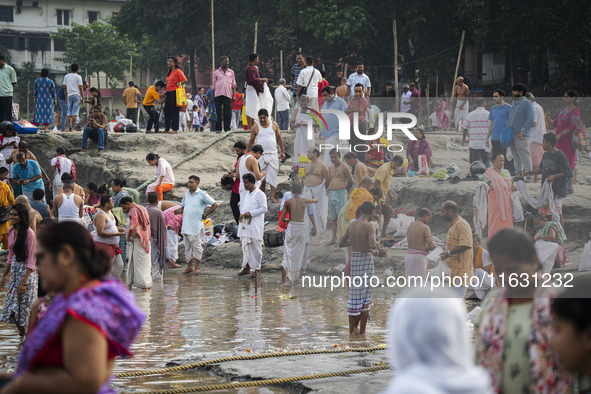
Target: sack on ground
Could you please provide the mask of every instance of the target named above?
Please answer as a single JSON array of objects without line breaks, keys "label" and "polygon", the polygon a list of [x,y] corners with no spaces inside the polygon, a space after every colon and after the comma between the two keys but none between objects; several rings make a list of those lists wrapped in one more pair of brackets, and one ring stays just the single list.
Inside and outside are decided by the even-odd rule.
[{"label": "sack on ground", "polygon": [[585,244],[584,250],[579,263],[578,270],[579,271],[591,270],[591,241],[590,241]]},{"label": "sack on ground", "polygon": [[[408,226],[415,221],[414,213],[415,212],[410,211],[408,215],[404,213],[404,209],[400,208],[397,213],[397,217],[394,219],[396,227],[396,233],[393,235],[397,237],[402,237],[406,236],[407,232]],[[411,217],[410,214],[412,212],[413,214]]]},{"label": "sack on ground", "polygon": [[534,245],[538,259],[542,266],[541,273],[550,273],[553,267],[555,262],[556,254],[561,247],[557,244],[558,243],[539,240]]},{"label": "sack on ground", "polygon": [[264,245],[267,247],[275,247],[284,245],[284,232],[280,232],[275,230],[269,230],[271,231],[266,231],[263,236]]},{"label": "sack on ground", "polygon": [[433,177],[439,178],[445,180],[449,177],[449,176],[445,167],[443,168],[442,168],[430,176]]},{"label": "sack on ground", "polygon": [[523,221],[525,220],[523,208],[520,200],[517,194],[518,193],[513,193],[511,197],[513,208],[512,210],[513,214],[513,222],[518,222]]},{"label": "sack on ground", "polygon": [[439,260],[437,266],[428,270],[430,271],[428,271],[430,277],[435,277],[435,276],[440,278],[451,275],[451,270],[443,260]]},{"label": "sack on ground", "polygon": [[451,163],[445,167],[446,171],[450,178],[456,177],[457,176],[461,176],[461,171],[459,167],[455,163]]}]

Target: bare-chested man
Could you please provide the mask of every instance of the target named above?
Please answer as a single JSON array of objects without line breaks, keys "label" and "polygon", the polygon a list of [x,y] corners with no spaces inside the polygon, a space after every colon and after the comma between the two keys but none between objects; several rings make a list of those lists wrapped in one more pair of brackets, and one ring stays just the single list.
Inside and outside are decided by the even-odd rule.
[{"label": "bare-chested man", "polygon": [[16,157],[19,153],[24,153],[27,160],[34,160],[39,165],[42,175],[43,179],[45,179],[48,183],[52,183],[48,176],[44,170],[41,166],[36,157],[33,153],[28,150],[28,143],[25,141],[20,141],[18,144],[18,149],[14,149],[11,153],[11,155],[6,161],[7,164],[16,163],[18,161]]},{"label": "bare-chested man", "polygon": [[307,192],[310,196],[318,198],[318,202],[311,205],[316,223],[317,234],[319,237],[318,245],[323,243],[323,237],[327,224],[328,208],[326,190],[330,182],[330,175],[327,166],[319,159],[320,153],[319,149],[315,147],[311,147],[307,153],[308,158],[310,162],[306,164],[305,171],[305,185],[304,192]]},{"label": "bare-chested man", "polygon": [[330,157],[332,165],[329,167],[330,183],[328,188],[329,190],[329,211],[332,223],[332,240],[326,245],[332,245],[337,243],[336,234],[339,213],[347,201],[347,194],[353,185],[353,179],[349,168],[341,162],[341,156],[337,149],[332,149],[330,152]]},{"label": "bare-chested man", "polygon": [[24,204],[27,209],[29,213],[29,225],[34,232],[37,232],[38,227],[43,219],[39,212],[34,209],[30,206],[30,202],[27,196],[22,195],[15,198],[15,204]]},{"label": "bare-chested man", "polygon": [[[422,208],[419,212],[416,221],[410,224],[407,231],[408,250],[405,256],[405,274],[407,278],[407,283],[421,286],[427,278],[429,262],[426,259],[427,253],[437,247],[433,242],[430,228],[428,224],[431,218],[431,212],[426,208]],[[416,278],[412,281],[410,277]],[[417,278],[422,278],[422,281]]]},{"label": "bare-chested man", "polygon": [[250,173],[254,175],[257,182],[261,180],[267,173],[259,170],[259,164],[258,159],[262,156],[263,152],[263,147],[260,145],[253,145],[249,153],[244,155],[239,159],[238,164],[236,168],[236,175],[237,179],[240,179],[239,191],[241,202],[245,199],[249,192],[245,189],[244,185],[244,181],[241,177],[247,173]]},{"label": "bare-chested man", "polygon": [[343,98],[345,98],[349,93],[349,88],[347,87],[347,83],[348,79],[345,77],[343,77],[341,81],[341,85],[340,86],[336,88],[335,93],[338,97]]},{"label": "bare-chested man", "polygon": [[454,122],[457,132],[460,132],[463,121],[468,114],[469,108],[468,98],[470,93],[469,88],[464,82],[464,78],[460,76],[456,82],[456,86],[453,92],[451,104],[452,111],[454,111],[454,100],[456,104],[454,115]]},{"label": "bare-chested man", "polygon": [[373,304],[372,295],[372,288],[369,282],[363,280],[364,276],[369,278],[375,274],[374,263],[374,256],[379,256],[378,244],[374,225],[368,222],[374,217],[375,211],[374,203],[366,202],[361,205],[361,217],[350,224],[339,243],[339,247],[344,247],[351,246],[353,251],[351,257],[351,273],[349,287],[349,293],[347,311],[349,318],[349,333],[353,334],[357,325],[360,324],[360,329],[359,334],[364,335],[369,314],[369,310]]},{"label": "bare-chested man", "polygon": [[[300,273],[300,269],[306,270],[311,235],[315,234],[316,229],[313,214],[309,213],[308,205],[318,202],[318,198],[305,198],[301,197],[303,188],[301,184],[293,182],[291,190],[292,197],[285,202],[281,215],[281,220],[288,223],[287,228],[285,231],[284,252],[282,264],[282,280],[281,285],[285,285],[286,275],[294,285]],[[311,229],[309,228],[306,216],[310,218]]]},{"label": "bare-chested man", "polygon": [[358,160],[358,155],[354,152],[349,152],[344,155],[345,162],[354,170],[353,178],[354,176],[354,188],[359,188],[364,178],[369,176],[370,177],[375,174],[375,170],[369,168],[363,163]]}]

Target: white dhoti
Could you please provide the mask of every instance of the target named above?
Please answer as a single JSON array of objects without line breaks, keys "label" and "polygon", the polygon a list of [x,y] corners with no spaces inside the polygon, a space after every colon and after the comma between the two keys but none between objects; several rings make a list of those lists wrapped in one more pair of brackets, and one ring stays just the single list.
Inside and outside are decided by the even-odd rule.
[{"label": "white dhoti", "polygon": [[193,258],[201,262],[203,250],[202,242],[203,236],[202,234],[195,235],[197,236],[183,234],[183,242],[185,250],[185,256],[187,263],[191,262]]},{"label": "white dhoti", "polygon": [[454,124],[456,128],[457,129],[460,125],[460,128],[463,122],[463,121],[468,114],[469,110],[469,104],[467,100],[465,103],[463,109],[460,109],[460,105],[463,103],[458,100],[456,102],[456,107],[454,113]]},{"label": "white dhoti", "polygon": [[262,251],[263,241],[262,239],[256,239],[248,237],[241,237],[241,245],[243,256],[242,269],[248,264],[251,271],[260,270],[261,268]]},{"label": "white dhoti", "polygon": [[266,183],[276,188],[278,181],[279,159],[276,152],[271,152],[269,153],[263,153],[258,160],[260,171],[264,171],[267,173],[263,179]]},{"label": "white dhoti", "polygon": [[[476,279],[472,279],[470,285],[468,289],[474,290],[474,292],[479,299],[483,299],[486,294],[486,292],[495,286],[495,282],[489,273],[484,270],[480,268],[476,268],[474,271],[474,277],[479,279],[476,284]],[[474,284],[476,286],[470,286]]]},{"label": "white dhoti", "polygon": [[53,180],[53,184],[52,191],[54,200],[56,196],[59,195],[59,191],[63,185],[63,181],[62,183],[61,178],[59,175],[55,175]]},{"label": "white dhoti", "polygon": [[333,148],[328,147],[321,147],[324,152],[323,163],[328,167],[332,166],[332,163],[330,159],[330,151],[334,148],[337,148],[339,145],[339,137],[340,136],[336,135],[335,136],[331,136],[326,138],[323,142],[322,144],[325,145],[331,145],[332,147]]},{"label": "white dhoti", "polygon": [[83,225],[83,223],[82,218],[76,217],[58,217],[58,222],[74,222]]},{"label": "white dhoti", "polygon": [[250,85],[247,85],[245,99],[245,116],[255,119],[256,122],[258,122],[258,112],[262,107],[262,103],[264,100],[264,93],[257,93],[254,87]]},{"label": "white dhoti", "polygon": [[140,238],[131,238],[128,251],[129,262],[127,274],[127,285],[131,288],[132,285],[142,289],[148,289],[152,287],[152,278],[151,271],[152,267],[151,262],[150,255],[141,244]]},{"label": "white dhoti", "polygon": [[296,123],[304,123],[304,126],[300,126],[295,130],[296,132],[293,145],[294,149],[293,158],[293,163],[296,164],[299,162],[299,155],[307,157],[307,150],[315,145],[314,134],[310,140],[308,137],[308,129],[307,124],[308,120],[312,120],[311,116],[306,113],[299,113],[296,117]]},{"label": "white dhoti", "polygon": [[167,232],[167,258],[172,262],[176,262],[178,258],[178,235],[172,229],[168,229]]},{"label": "white dhoti", "polygon": [[111,261],[111,267],[110,276],[115,278],[120,279],[121,275],[123,271],[124,265],[121,254],[116,254],[114,258]]},{"label": "white dhoti", "polygon": [[163,276],[163,272],[160,272],[160,256],[156,240],[151,239],[150,244],[150,251],[152,270],[152,278],[153,282],[158,282],[162,281]]},{"label": "white dhoti", "polygon": [[286,271],[288,279],[292,282],[296,281],[300,273],[300,269],[306,269],[308,257],[310,241],[306,223],[298,222],[289,222],[286,231],[284,254],[282,265]]},{"label": "white dhoti", "polygon": [[303,191],[306,192],[311,196],[317,197],[319,201],[317,203],[309,204],[312,207],[317,234],[320,238],[324,233],[327,225],[328,207],[328,200],[326,194],[325,183],[324,180],[321,184],[311,187],[306,186]]}]

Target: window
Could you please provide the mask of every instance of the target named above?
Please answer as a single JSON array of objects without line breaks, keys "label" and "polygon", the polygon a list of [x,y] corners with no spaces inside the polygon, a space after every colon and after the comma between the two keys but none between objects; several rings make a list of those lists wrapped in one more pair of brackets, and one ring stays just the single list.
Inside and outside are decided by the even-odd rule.
[{"label": "window", "polygon": [[49,51],[51,50],[50,45],[50,40],[49,38],[39,37],[30,37],[29,40],[29,50],[34,52],[39,51]]},{"label": "window", "polygon": [[2,46],[6,48],[7,49],[16,49],[15,37],[9,36],[0,36],[0,46]]},{"label": "window", "polygon": [[14,10],[12,6],[0,6],[0,21],[7,22],[14,22]]},{"label": "window", "polygon": [[92,23],[97,21],[99,18],[99,12],[92,11],[88,11],[88,23]]},{"label": "window", "polygon": [[65,45],[62,40],[54,39],[54,51],[65,51],[66,49]]},{"label": "window", "polygon": [[57,16],[57,25],[65,26],[69,26],[70,24],[70,10],[64,10],[58,9],[56,10]]}]

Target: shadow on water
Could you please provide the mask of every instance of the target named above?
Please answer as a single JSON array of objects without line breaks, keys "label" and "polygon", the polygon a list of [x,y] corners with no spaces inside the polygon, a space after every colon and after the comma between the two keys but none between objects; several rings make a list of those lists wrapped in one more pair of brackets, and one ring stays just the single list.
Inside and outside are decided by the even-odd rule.
[{"label": "shadow on water", "polygon": [[[374,294],[374,307],[371,312],[371,319],[366,337],[350,337],[348,333],[348,319],[346,314],[347,296],[346,289],[287,287],[283,290],[276,280],[260,280],[256,297],[254,282],[247,279],[231,279],[212,276],[183,276],[177,271],[165,272],[163,283],[156,283],[152,289],[145,291],[134,289],[137,303],[146,313],[147,319],[132,348],[134,358],[116,361],[114,373],[149,370],[166,367],[168,362],[196,362],[200,356],[216,357],[216,352],[229,352],[234,355],[248,355],[248,348],[253,353],[331,348],[335,345],[361,347],[378,345],[384,342],[387,313],[395,295]],[[164,375],[127,379],[119,379],[114,382],[119,391],[134,392],[227,383],[225,379],[202,371],[196,373],[188,371]],[[0,322],[0,368],[4,370],[15,367],[18,353],[18,334],[14,326]],[[257,391],[252,389],[236,389],[235,393],[288,393],[285,389],[274,387]],[[280,296],[283,292],[292,299]]]}]

